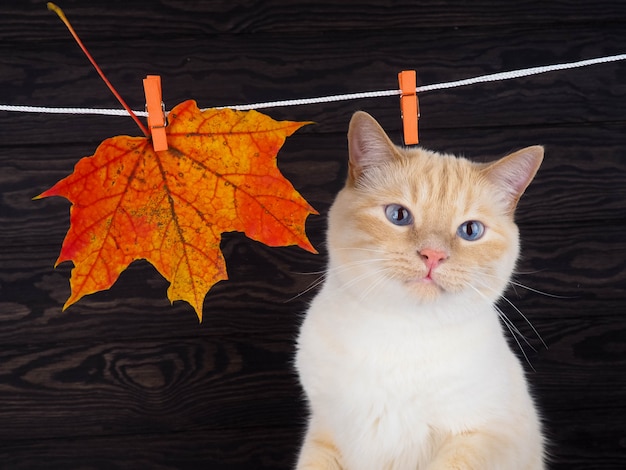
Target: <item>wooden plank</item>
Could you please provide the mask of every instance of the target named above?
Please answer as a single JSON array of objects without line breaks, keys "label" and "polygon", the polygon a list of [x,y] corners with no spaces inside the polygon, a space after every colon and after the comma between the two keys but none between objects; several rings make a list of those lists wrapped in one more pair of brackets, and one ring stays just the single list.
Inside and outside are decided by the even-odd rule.
[{"label": "wooden plank", "polygon": [[[29,469],[122,469],[153,468],[163,470],[206,468],[214,470],[287,470],[293,468],[303,430],[301,426],[279,428],[261,427],[256,429],[183,432],[177,433],[59,439],[51,438],[33,441],[3,442],[0,448],[0,457],[6,467],[16,470]],[[615,421],[612,414],[595,410],[579,410],[557,414],[559,426],[549,431],[551,456],[549,468],[553,470],[622,470],[624,456],[621,446],[623,427]],[[575,414],[578,425],[572,419]]]},{"label": "wooden plank", "polygon": [[[290,248],[272,249],[233,234],[226,234],[223,245],[231,280],[215,286],[206,299],[204,321],[200,326],[192,310],[181,302],[171,307],[165,297],[167,283],[146,263],[134,264],[111,290],[84,299],[64,313],[60,309],[68,294],[69,263],[53,269],[68,222],[68,204],[60,198],[33,202],[32,197],[69,173],[78,158],[91,153],[106,136],[138,132],[128,118],[28,115],[0,112],[0,465],[9,468],[172,468],[291,469],[303,429],[305,411],[291,363],[300,315],[314,291],[297,298],[317,278],[324,267],[324,216],[309,218],[308,231],[321,256]],[[625,353],[626,245],[624,234],[626,202],[624,106],[626,62],[421,95],[421,143],[436,150],[458,152],[482,160],[534,143],[546,144],[546,160],[518,211],[524,249],[516,280],[556,298],[518,287],[506,294],[522,313],[503,300],[500,306],[531,343],[514,346],[524,363],[544,415],[554,458],[551,469],[622,469],[626,460]],[[167,107],[193,96],[202,107],[395,88],[397,70],[416,68],[423,85],[488,73],[626,52],[626,3],[617,0],[596,2],[523,0],[505,5],[481,0],[366,2],[338,4],[329,0],[173,2],[156,0],[150,4],[68,1],[62,5],[115,85],[136,109],[144,109],[140,79],[150,72],[162,74]],[[118,107],[58,20],[41,2],[0,4],[0,103],[58,106]],[[398,97],[268,110],[274,118],[317,121],[290,138],[278,157],[282,170],[323,215],[346,176],[346,124],[355,109],[371,111],[399,142]],[[546,349],[521,314],[526,316],[547,344]]]},{"label": "wooden plank", "polygon": [[[480,161],[503,155],[514,149],[538,143],[546,145],[546,157],[537,177],[521,201],[517,216],[520,225],[589,224],[621,224],[626,206],[626,162],[622,156],[622,150],[626,144],[626,136],[621,125],[608,124],[580,127],[553,127],[474,130],[460,129],[422,132],[422,144],[432,149],[466,155]],[[50,145],[45,147],[26,147],[0,148],[0,185],[4,196],[0,201],[0,243],[5,247],[47,245],[54,250],[47,255],[53,262],[59,252],[52,248],[60,246],[69,225],[68,202],[60,197],[35,201],[31,199],[69,174],[78,160],[95,149],[91,145]],[[297,189],[323,216],[310,216],[307,226],[309,234],[315,246],[323,246],[326,211],[344,182],[347,164],[346,139],[343,133],[321,135],[297,134],[291,137],[278,155],[279,166]],[[392,135],[399,142],[396,131]]]},{"label": "wooden plank", "polygon": [[[260,423],[269,434],[282,429],[302,429],[304,413],[299,390],[289,366],[293,346],[287,342],[239,341],[208,342],[203,339],[188,338],[169,341],[101,342],[30,346],[0,350],[0,398],[4,406],[0,409],[0,449],[21,447],[25,441],[57,440],[63,438],[66,443],[91,437],[128,436],[129,442],[159,437],[165,441],[182,433],[194,433],[200,444],[202,433],[213,438],[220,433],[230,435],[247,431],[254,435]],[[573,319],[550,323],[551,330],[543,335],[549,349],[541,351],[532,362],[535,370],[528,375],[543,412],[549,434],[570,443],[577,439],[575,430],[583,428],[578,414],[586,415],[585,428],[590,435],[601,425],[611,430],[612,441],[626,435],[626,409],[623,404],[606,413],[607,403],[620,403],[624,393],[624,374],[615,374],[626,366],[622,352],[625,345],[625,327],[622,320],[614,316],[602,316],[589,320]],[[223,444],[210,440],[202,446],[208,452],[217,452]],[[295,437],[281,441],[288,447],[294,444]],[[244,439],[233,443],[234,447],[247,445]],[[176,452],[188,452],[186,446],[176,446]],[[224,463],[233,456],[222,456]]]},{"label": "wooden plank", "polygon": [[603,225],[558,225],[550,229],[544,226],[536,226],[524,229],[525,238],[523,244],[522,260],[519,266],[521,272],[532,273],[532,284],[542,286],[552,294],[566,296],[579,301],[585,299],[596,299],[594,292],[597,286],[603,291],[600,297],[606,300],[617,300],[626,298],[626,240],[623,236],[624,225],[609,226]]},{"label": "wooden plank", "polygon": [[[626,14],[623,2],[605,0],[592,3],[569,0],[546,2],[531,0],[503,4],[485,0],[470,2],[460,0],[444,1],[430,0],[417,3],[409,0],[380,3],[376,1],[344,2],[301,0],[285,2],[281,0],[234,2],[227,0],[204,2],[180,2],[152,1],[149,8],[140,3],[109,3],[104,7],[96,4],[67,0],[61,5],[77,29],[87,38],[95,37],[112,39],[122,36],[130,38],[143,37],[205,35],[225,33],[256,33],[269,31],[286,33],[323,32],[330,30],[383,30],[404,28],[415,29],[453,28],[481,26],[499,27],[518,24],[551,26],[557,24],[624,21]],[[33,30],[38,34],[25,36],[30,41],[62,37],[63,30],[55,16],[47,11],[43,3],[8,4],[0,6],[0,30],[5,38],[13,40],[24,40],[24,31]],[[133,26],[120,28],[120,21],[125,21]]]},{"label": "wooden plank", "polygon": [[[262,470],[292,470],[300,440],[301,428],[264,428],[255,429],[168,433],[168,434],[116,436],[76,439],[48,439],[33,441],[4,443],[0,448],[0,457],[7,467],[15,470],[28,469],[126,469],[133,470],[139,468],[177,469],[208,468],[219,470],[247,470],[251,468]],[[597,411],[579,410],[576,415],[582,424],[561,426],[550,432],[551,444],[550,470],[621,470],[624,460],[620,442],[623,430],[611,420],[611,416]],[[560,414],[566,424],[572,419],[572,412]],[[609,418],[609,422],[603,423],[602,418]]]},{"label": "wooden plank", "polygon": [[[560,423],[548,431],[548,437],[551,442],[549,449],[550,454],[549,469],[554,470],[586,470],[590,469],[607,470],[619,470],[623,468],[626,457],[623,446],[623,441],[626,434],[623,424],[626,417],[626,411],[622,408],[616,410],[608,407],[604,409],[577,409],[554,414],[554,421]],[[551,425],[549,419],[547,425]]]},{"label": "wooden plank", "polygon": [[280,340],[208,341],[201,338],[177,338],[165,341],[138,340],[131,342],[97,342],[47,345],[0,348],[0,399],[3,405],[0,411],[0,441],[122,434],[163,433],[180,431],[256,428],[262,423],[268,428],[293,425],[301,414],[300,392],[290,366],[293,347],[290,341]]},{"label": "wooden plank", "polygon": [[[70,341],[82,338],[109,340],[113,338],[131,341],[135,338],[169,338],[207,335],[219,338],[230,335],[242,337],[263,337],[269,339],[294,338],[300,313],[306,309],[305,302],[310,296],[299,297],[320,275],[302,275],[307,263],[293,263],[301,253],[289,255],[281,251],[294,251],[298,249],[276,249],[257,247],[250,240],[238,239],[225,244],[225,254],[229,262],[230,280],[214,286],[205,301],[203,323],[199,326],[197,317],[188,304],[179,301],[172,307],[166,297],[167,283],[146,261],[132,264],[109,291],[86,297],[65,312],[61,310],[69,292],[69,266],[54,270],[50,259],[46,260],[40,251],[34,249],[25,254],[10,256],[5,252],[1,258],[3,269],[0,278],[2,285],[0,337],[4,335],[5,345],[47,343],[52,338],[59,341]],[[316,267],[310,271],[322,269],[323,258],[302,252]]]},{"label": "wooden plank", "polygon": [[[155,40],[119,41],[94,44],[92,52],[113,83],[134,109],[144,109],[144,99],[140,80],[148,73],[162,74],[165,101],[169,109],[185,99],[196,98],[201,108],[375,90],[392,90],[398,87],[396,73],[404,68],[417,68],[422,84],[438,83],[520,68],[563,62],[622,52],[626,43],[626,30],[620,26],[599,30],[594,27],[578,26],[565,31],[551,29],[467,30],[432,41],[430,33],[417,31],[394,31],[386,35],[363,33],[299,37],[284,41],[273,35],[212,37],[200,42],[196,38],[169,42]],[[617,106],[624,94],[623,76],[626,62],[593,66],[584,70],[555,72],[535,77],[429,93],[420,96],[422,129],[502,127],[610,121],[623,121],[623,107]],[[0,91],[0,103],[60,107],[120,107],[86,60],[70,41],[21,45],[16,53],[14,44],[0,44],[0,74],[7,79]],[[8,146],[38,143],[97,142],[111,135],[139,133],[130,119],[56,115],[48,116],[1,112],[0,129]],[[319,124],[301,132],[334,132],[345,129],[350,113],[359,108],[374,110],[383,122],[398,126],[399,107],[397,96],[370,100],[270,110],[273,117],[315,121]],[[577,36],[577,42],[562,41],[566,35]]]},{"label": "wooden plank", "polygon": [[[318,273],[324,270],[325,255],[316,256],[294,248],[270,248],[250,241],[241,236],[233,236],[223,244],[231,279],[214,286],[205,300],[204,323],[200,327],[189,306],[181,302],[171,308],[166,296],[167,283],[147,262],[134,263],[110,290],[85,297],[65,312],[60,311],[69,294],[69,264],[54,271],[53,265],[59,246],[33,247],[27,250],[4,249],[0,251],[3,315],[0,319],[0,344],[32,344],[48,342],[50,337],[62,341],[84,338],[185,337],[199,334],[219,337],[223,335],[266,335],[271,338],[293,337],[300,314],[315,291],[306,291],[320,277]],[[530,226],[523,229],[525,240],[522,260],[515,281],[548,295],[543,295],[519,287],[509,297],[522,311],[527,312],[527,304],[535,313],[531,316],[556,319],[571,317],[585,318],[597,312],[623,316],[621,305],[626,295],[626,271],[625,266],[626,240],[623,236],[623,226]]]},{"label": "wooden plank", "polygon": [[301,430],[297,427],[276,428],[265,426],[251,429],[230,429],[195,431],[185,431],[161,434],[157,433],[141,435],[111,436],[64,439],[47,438],[33,441],[0,442],[0,457],[5,467],[14,470],[37,469],[76,469],[129,470],[144,469],[175,470],[204,468],[214,470],[269,470],[292,469],[296,458]]}]

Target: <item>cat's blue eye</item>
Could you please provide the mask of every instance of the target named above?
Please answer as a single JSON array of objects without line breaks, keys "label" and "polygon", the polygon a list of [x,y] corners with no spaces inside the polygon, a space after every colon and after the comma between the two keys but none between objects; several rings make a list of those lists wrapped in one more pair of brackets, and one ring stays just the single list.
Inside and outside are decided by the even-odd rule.
[{"label": "cat's blue eye", "polygon": [[458,227],[457,231],[457,235],[463,239],[469,241],[474,241],[480,239],[484,235],[485,231],[485,227],[481,222],[473,220],[465,222]]},{"label": "cat's blue eye", "polygon": [[396,225],[402,226],[409,225],[413,222],[413,217],[409,210],[402,206],[398,204],[390,204],[385,207],[385,214],[388,220],[392,223]]}]

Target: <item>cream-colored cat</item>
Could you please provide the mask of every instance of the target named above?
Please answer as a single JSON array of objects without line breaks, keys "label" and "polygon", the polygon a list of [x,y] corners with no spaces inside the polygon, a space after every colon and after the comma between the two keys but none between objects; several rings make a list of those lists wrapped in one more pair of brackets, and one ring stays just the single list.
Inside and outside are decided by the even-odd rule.
[{"label": "cream-colored cat", "polygon": [[495,305],[506,287],[519,252],[518,230],[512,218],[518,200],[534,176],[543,158],[543,147],[529,147],[488,165],[420,149],[405,149],[394,146],[377,122],[364,112],[354,114],[349,131],[350,172],[345,188],[339,193],[329,213],[328,241],[329,265],[324,285],[310,306],[299,335],[296,366],[312,412],[297,469],[388,470],[535,470],[544,468],[543,440],[540,423],[520,364],[506,341]]}]

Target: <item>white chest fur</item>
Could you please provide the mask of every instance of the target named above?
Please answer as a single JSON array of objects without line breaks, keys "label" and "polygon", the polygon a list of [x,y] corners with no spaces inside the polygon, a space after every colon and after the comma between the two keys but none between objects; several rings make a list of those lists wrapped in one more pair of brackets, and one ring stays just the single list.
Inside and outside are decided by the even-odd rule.
[{"label": "white chest fur", "polygon": [[469,308],[461,303],[456,307],[462,310],[453,322],[442,322],[439,314],[424,307],[398,311],[399,306],[367,308],[338,293],[326,289],[314,300],[301,331],[297,360],[297,367],[314,416],[333,436],[350,468],[368,469],[416,468],[419,462],[429,459],[436,446],[438,434],[463,432],[481,426],[486,421],[506,416],[520,386],[525,393],[521,369],[505,340],[495,311],[487,304]]}]

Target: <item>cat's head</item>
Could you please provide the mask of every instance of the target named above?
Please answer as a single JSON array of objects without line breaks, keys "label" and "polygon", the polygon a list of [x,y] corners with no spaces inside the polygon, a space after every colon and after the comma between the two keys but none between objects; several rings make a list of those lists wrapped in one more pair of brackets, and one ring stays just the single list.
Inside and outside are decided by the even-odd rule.
[{"label": "cat's head", "polygon": [[329,275],[337,278],[342,286],[365,301],[377,301],[386,297],[424,304],[452,297],[464,300],[484,299],[493,302],[499,298],[508,283],[519,252],[518,232],[513,216],[518,200],[534,176],[543,159],[543,147],[535,146],[521,150],[492,163],[483,164],[418,148],[406,149],[394,145],[376,121],[368,113],[358,112],[352,118],[348,135],[349,145],[349,176],[345,187],[338,195],[329,213],[328,245],[330,257]]}]

